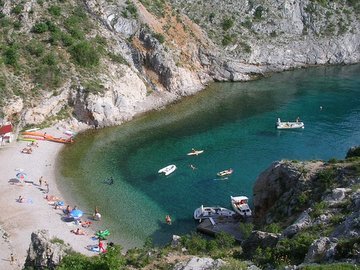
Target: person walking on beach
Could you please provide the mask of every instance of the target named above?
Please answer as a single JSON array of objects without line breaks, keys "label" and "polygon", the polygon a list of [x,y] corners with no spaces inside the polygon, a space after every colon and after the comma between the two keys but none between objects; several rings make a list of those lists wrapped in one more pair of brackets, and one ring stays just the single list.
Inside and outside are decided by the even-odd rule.
[{"label": "person walking on beach", "polygon": [[46,189],[46,193],[49,193],[49,185],[45,180],[45,186],[47,190]]},{"label": "person walking on beach", "polygon": [[42,175],[39,179],[39,184],[41,188],[42,185],[43,177]]}]

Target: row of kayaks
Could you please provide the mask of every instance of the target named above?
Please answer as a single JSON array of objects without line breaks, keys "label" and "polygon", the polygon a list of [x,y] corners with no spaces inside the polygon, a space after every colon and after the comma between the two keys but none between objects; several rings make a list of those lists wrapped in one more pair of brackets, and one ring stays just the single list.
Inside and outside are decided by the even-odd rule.
[{"label": "row of kayaks", "polygon": [[206,207],[202,205],[194,211],[194,219],[199,220],[200,222],[204,219],[222,217],[231,217],[237,214],[238,214],[244,217],[249,217],[253,214],[248,204],[248,197],[244,196],[230,196],[231,202],[231,203],[233,210],[229,210],[229,209],[218,206],[212,207]]},{"label": "row of kayaks", "polygon": [[34,131],[26,131],[21,133],[23,139],[40,140],[44,140],[56,142],[61,143],[70,144],[68,143],[73,143],[74,141],[72,137],[68,138],[55,137],[46,133],[45,131],[45,133]]}]

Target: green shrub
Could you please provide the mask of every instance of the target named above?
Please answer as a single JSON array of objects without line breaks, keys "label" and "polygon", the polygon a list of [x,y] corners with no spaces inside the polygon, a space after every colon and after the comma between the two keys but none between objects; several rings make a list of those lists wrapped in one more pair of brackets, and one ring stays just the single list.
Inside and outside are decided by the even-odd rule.
[{"label": "green shrub", "polygon": [[165,42],[165,38],[162,34],[158,33],[154,33],[153,35],[161,44]]},{"label": "green shrub", "polygon": [[306,232],[300,232],[291,239],[285,238],[279,241],[274,252],[274,260],[278,265],[282,264],[282,260],[289,260],[293,264],[300,264],[304,259],[309,247],[317,237]]},{"label": "green shrub", "polygon": [[282,230],[280,226],[276,223],[272,223],[270,224],[265,227],[265,231],[271,233],[280,233]]},{"label": "green shrub", "polygon": [[26,48],[29,53],[34,56],[38,57],[42,56],[45,50],[45,48],[43,44],[37,40],[33,39],[27,44]]},{"label": "green shrub", "polygon": [[255,10],[254,15],[254,19],[256,20],[260,20],[262,18],[262,14],[264,10],[265,9],[261,6],[258,6]]},{"label": "green shrub", "polygon": [[326,209],[327,204],[326,203],[322,201],[323,202],[321,202],[314,204],[313,209],[313,210],[310,214],[310,216],[314,218],[318,217],[323,214],[324,214],[324,213]]},{"label": "green shrub", "polygon": [[215,13],[213,12],[212,11],[209,15],[209,20],[212,24],[214,17],[215,19]]},{"label": "green shrub", "polygon": [[127,4],[126,9],[132,16],[133,18],[137,18],[138,17],[137,10],[136,6],[131,1],[127,0],[126,3]]},{"label": "green shrub", "polygon": [[47,31],[48,31],[48,25],[44,22],[40,22],[36,23],[33,27],[33,32],[36,33],[43,33]]},{"label": "green shrub", "polygon": [[333,168],[328,168],[319,172],[317,176],[319,184],[320,184],[321,188],[327,190],[325,189],[331,188],[335,181],[335,172]]},{"label": "green shrub", "polygon": [[185,248],[189,251],[190,254],[198,254],[203,253],[207,251],[207,240],[203,238],[200,234],[196,233],[192,233],[191,235],[187,235],[181,238],[181,242]]},{"label": "green shrub", "polygon": [[359,269],[359,266],[353,264],[341,263],[332,263],[334,264],[318,265],[307,265],[300,268],[303,270],[355,270]]},{"label": "green shrub", "polygon": [[243,238],[243,239],[247,239],[251,234],[253,230],[254,226],[252,223],[240,223],[239,225],[239,229],[242,234]]},{"label": "green shrub", "polygon": [[71,46],[69,50],[72,57],[78,65],[85,67],[93,67],[98,65],[99,63],[100,57],[97,50],[89,42],[85,41],[82,41],[78,43],[72,46]]},{"label": "green shrub", "polygon": [[10,65],[14,67],[16,67],[18,64],[19,55],[18,53],[18,49],[16,45],[12,45],[4,49],[3,56],[4,62],[6,65]]},{"label": "green shrub", "polygon": [[249,53],[251,53],[252,49],[251,51],[251,46],[248,44],[244,42],[239,42],[239,44],[242,48],[244,51],[244,52]]},{"label": "green shrub", "polygon": [[230,258],[226,260],[226,265],[225,265],[221,267],[220,266],[220,270],[245,270],[249,269],[248,266],[248,264],[247,263],[234,259]]},{"label": "green shrub", "polygon": [[164,17],[165,13],[166,0],[140,0],[140,2],[144,5],[147,10],[155,15],[155,16],[160,17]]},{"label": "green shrub", "polygon": [[233,247],[235,243],[236,240],[235,240],[234,236],[233,236],[228,233],[224,232],[219,232],[221,233],[216,234],[215,239],[216,244],[217,242],[217,247],[223,249],[229,249]]},{"label": "green shrub", "polygon": [[11,13],[18,15],[21,14],[22,10],[23,11],[24,6],[21,4],[19,4],[15,6],[11,11]]},{"label": "green shrub", "polygon": [[71,269],[76,270],[91,269],[91,262],[90,258],[82,254],[78,253],[73,253],[66,256],[61,260],[60,265],[56,268],[59,270],[69,270]]},{"label": "green shrub", "polygon": [[104,90],[105,89],[103,85],[99,82],[95,80],[91,80],[84,83],[83,82],[84,90],[87,93],[91,93],[95,94],[102,93]]},{"label": "green shrub", "polygon": [[52,7],[51,5],[48,9],[49,13],[54,16],[56,16],[56,17],[61,15],[61,7],[53,5]]},{"label": "green shrub", "polygon": [[55,237],[51,239],[50,238],[50,242],[54,244],[57,243],[64,245],[65,244],[64,240],[63,240],[59,238]]},{"label": "green shrub", "polygon": [[233,19],[231,18],[225,18],[222,22],[222,28],[225,32],[226,31],[233,27],[234,23]]},{"label": "green shrub", "polygon": [[66,33],[62,33],[60,34],[61,38],[62,44],[66,47],[72,46],[75,42],[76,41],[70,34]]},{"label": "green shrub", "polygon": [[109,52],[108,55],[112,61],[117,63],[122,64],[129,65],[127,61],[122,56],[118,54],[116,54]]},{"label": "green shrub", "polygon": [[226,35],[228,34],[224,35],[223,39],[222,40],[222,45],[225,46],[229,45],[233,43],[233,39],[231,35]]}]

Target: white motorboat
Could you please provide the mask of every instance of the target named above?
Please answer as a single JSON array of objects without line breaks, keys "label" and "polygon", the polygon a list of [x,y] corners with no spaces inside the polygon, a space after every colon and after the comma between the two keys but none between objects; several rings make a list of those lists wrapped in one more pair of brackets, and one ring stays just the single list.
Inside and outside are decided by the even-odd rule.
[{"label": "white motorboat", "polygon": [[160,174],[162,173],[167,176],[168,175],[175,171],[177,169],[176,165],[172,164],[173,165],[169,165],[159,170],[158,173]]},{"label": "white motorboat", "polygon": [[282,122],[278,117],[276,124],[276,128],[279,129],[304,129],[304,123],[298,119],[297,118],[296,122]]},{"label": "white motorboat", "polygon": [[192,155],[196,155],[196,156],[204,152],[204,150],[197,150],[193,149],[191,152],[187,153],[187,155],[192,156]]},{"label": "white motorboat", "polygon": [[236,213],[237,213],[245,217],[246,216],[251,216],[252,214],[252,212],[248,204],[248,197],[244,196],[230,196],[231,198],[231,204]]},{"label": "white motorboat", "polygon": [[221,177],[231,175],[233,173],[233,169],[230,168],[230,169],[225,170],[217,173],[218,174],[216,175]]},{"label": "white motorboat", "polygon": [[237,214],[233,211],[222,207],[216,206],[218,207],[204,207],[202,204],[199,208],[195,209],[194,214],[194,219],[198,220],[201,222],[202,219],[209,218],[224,216],[229,217],[234,216],[232,215]]}]

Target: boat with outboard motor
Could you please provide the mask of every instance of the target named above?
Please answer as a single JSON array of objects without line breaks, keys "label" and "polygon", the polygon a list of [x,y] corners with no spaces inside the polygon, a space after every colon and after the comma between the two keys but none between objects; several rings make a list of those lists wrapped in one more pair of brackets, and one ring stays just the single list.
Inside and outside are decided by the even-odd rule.
[{"label": "boat with outboard motor", "polygon": [[164,173],[163,174],[166,176],[170,174],[176,170],[177,169],[176,165],[172,164],[170,165],[169,165],[159,170],[158,173],[160,174]]},{"label": "boat with outboard motor", "polygon": [[233,169],[230,168],[230,169],[225,170],[217,173],[218,174],[216,175],[221,177],[231,175],[233,173]]},{"label": "boat with outboard motor", "polygon": [[282,122],[280,118],[278,118],[276,124],[276,128],[279,129],[304,129],[304,123],[298,119],[297,118],[296,122]]},{"label": "boat with outboard motor", "polygon": [[236,214],[234,211],[218,206],[214,207],[204,207],[202,204],[199,208],[195,209],[194,214],[194,219],[198,220],[201,222],[202,219],[218,217],[222,216],[229,217],[230,217]]}]

